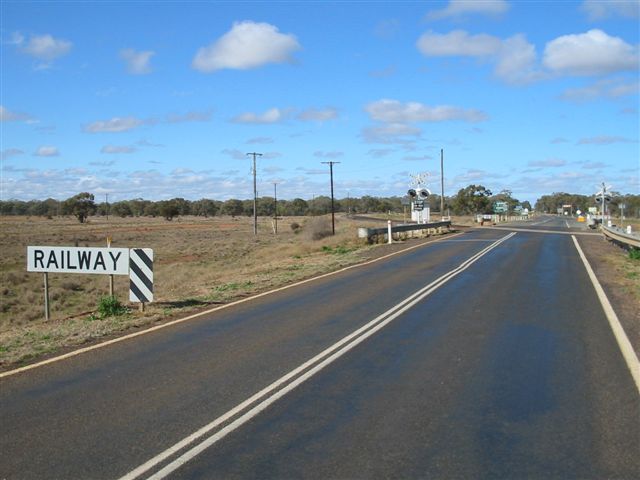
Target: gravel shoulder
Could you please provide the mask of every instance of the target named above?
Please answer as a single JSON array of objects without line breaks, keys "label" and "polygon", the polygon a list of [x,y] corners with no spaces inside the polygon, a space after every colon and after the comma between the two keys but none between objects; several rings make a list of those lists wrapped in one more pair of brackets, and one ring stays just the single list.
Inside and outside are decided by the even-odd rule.
[{"label": "gravel shoulder", "polygon": [[640,357],[640,260],[630,258],[628,252],[620,247],[606,240],[601,235],[591,237],[580,237],[579,242],[594,272],[602,286],[624,329],[638,357]]}]

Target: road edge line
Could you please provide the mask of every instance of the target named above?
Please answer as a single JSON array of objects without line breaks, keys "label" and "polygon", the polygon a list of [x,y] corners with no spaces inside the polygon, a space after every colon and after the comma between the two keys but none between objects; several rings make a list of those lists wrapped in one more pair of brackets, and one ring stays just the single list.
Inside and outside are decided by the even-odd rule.
[{"label": "road edge line", "polygon": [[0,379],[21,373],[83,354],[95,350],[128,340],[179,324],[186,322],[190,320],[266,296],[291,288],[315,281],[353,269],[369,265],[402,253],[441,241],[445,239],[461,235],[466,232],[460,232],[450,235],[445,235],[441,238],[409,247],[377,258],[345,267],[335,271],[326,273],[261,293],[226,304],[222,305],[159,325],[153,326],[137,332],[132,333],[76,350],[35,363],[4,372],[0,372]]},{"label": "road edge line", "polygon": [[603,289],[586,257],[575,236],[571,235],[574,243],[596,292],[599,300],[613,332],[621,352],[634,381],[639,394],[640,394],[640,362],[630,341]]}]

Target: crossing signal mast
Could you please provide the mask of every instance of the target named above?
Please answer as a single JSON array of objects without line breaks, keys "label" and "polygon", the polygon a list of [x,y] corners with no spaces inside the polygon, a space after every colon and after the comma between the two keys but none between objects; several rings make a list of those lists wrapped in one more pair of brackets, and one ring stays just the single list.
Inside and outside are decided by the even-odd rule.
[{"label": "crossing signal mast", "polygon": [[430,214],[429,197],[431,193],[424,185],[430,173],[421,173],[419,174],[411,175],[410,189],[407,192],[411,202],[411,215],[412,220],[419,224],[429,223],[430,219]]},{"label": "crossing signal mast", "polygon": [[607,206],[611,201],[612,197],[611,196],[611,190],[612,186],[608,185],[603,181],[600,186],[600,190],[595,194],[595,199],[596,203],[600,205],[601,211],[601,217],[604,222],[605,217],[607,213]]}]

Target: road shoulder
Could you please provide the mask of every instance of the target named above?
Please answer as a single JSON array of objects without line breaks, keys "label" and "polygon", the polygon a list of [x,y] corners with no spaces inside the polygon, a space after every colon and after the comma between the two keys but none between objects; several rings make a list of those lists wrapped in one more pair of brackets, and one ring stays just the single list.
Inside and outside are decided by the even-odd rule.
[{"label": "road shoulder", "polygon": [[613,307],[626,334],[637,356],[640,356],[640,261],[631,259],[626,251],[612,243],[607,241],[602,237],[579,237],[578,240],[594,272]]}]

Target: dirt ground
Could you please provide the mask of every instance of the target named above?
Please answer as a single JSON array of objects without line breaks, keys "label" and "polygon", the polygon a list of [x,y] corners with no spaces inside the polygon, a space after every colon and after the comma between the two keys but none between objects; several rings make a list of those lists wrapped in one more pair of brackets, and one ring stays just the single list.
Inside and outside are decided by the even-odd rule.
[{"label": "dirt ground", "polygon": [[[72,218],[0,217],[0,370],[4,370],[102,340],[175,319],[265,291],[384,255],[433,238],[415,239],[393,244],[369,245],[357,237],[357,226],[380,227],[382,222],[359,218],[355,220],[338,215],[335,236],[322,236],[331,228],[328,217],[285,218],[278,221],[278,235],[274,235],[274,225],[271,219],[260,219],[258,236],[253,236],[252,218],[213,217],[183,217],[170,222],[156,218],[113,218],[91,217],[89,224],[81,225]],[[154,249],[154,301],[142,312],[128,302],[128,277],[115,276],[115,295],[129,309],[125,315],[101,317],[96,311],[100,298],[108,294],[108,275],[49,274],[51,319],[44,321],[43,274],[26,272],[26,246],[48,245],[105,247],[107,236],[112,237],[112,247],[145,247]],[[631,259],[619,248],[609,244],[600,238],[581,237],[581,244],[634,345],[638,349],[640,298],[640,261]],[[453,218],[459,230],[473,224],[468,218]]]}]

